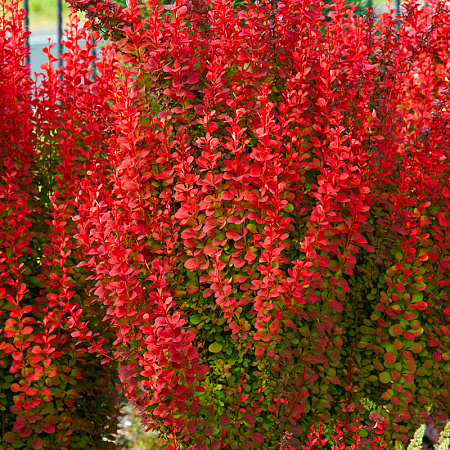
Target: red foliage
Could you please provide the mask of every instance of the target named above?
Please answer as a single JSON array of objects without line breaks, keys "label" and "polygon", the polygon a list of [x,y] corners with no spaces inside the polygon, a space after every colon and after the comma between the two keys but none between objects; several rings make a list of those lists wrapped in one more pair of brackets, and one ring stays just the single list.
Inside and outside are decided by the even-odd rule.
[{"label": "red foliage", "polygon": [[[97,278],[97,295],[108,307],[106,319],[118,330],[113,352],[131,360],[124,374],[131,399],[163,427],[171,428],[194,449],[217,445],[200,414],[232,415],[237,431],[226,425],[227,441],[247,448],[267,442],[240,404],[257,399],[257,394],[238,394],[232,406],[207,386],[224,385],[231,394],[243,360],[257,368],[251,377],[253,390],[262,378],[276,383],[278,372],[293,372],[295,381],[285,399],[268,387],[257,427],[281,426],[271,436],[290,426],[296,434],[318,417],[342,417],[347,425],[354,418],[362,396],[384,403],[395,421],[389,433],[404,440],[415,425],[411,417],[428,416],[421,405],[432,401],[437,413],[448,396],[449,341],[448,282],[449,113],[445,107],[448,101],[449,11],[442,2],[425,9],[407,1],[402,20],[384,13],[376,23],[371,12],[359,19],[338,0],[331,8],[325,23],[322,2],[289,1],[271,6],[255,3],[237,12],[225,1],[160,6],[151,1],[145,10],[134,0],[121,12],[124,22],[117,45],[130,69],[121,70],[115,93],[109,167],[84,182],[79,199],[78,240],[92,257],[88,263]],[[227,325],[209,332],[203,331],[207,317],[224,317]],[[224,362],[214,354],[234,360],[234,375],[220,371]],[[209,364],[205,384],[198,368]],[[119,33],[104,22],[104,33]],[[284,357],[288,368],[279,367]]]},{"label": "red foliage", "polygon": [[[56,124],[59,162],[55,184],[49,191],[52,217],[49,243],[42,258],[46,292],[28,311],[17,307],[28,287],[20,281],[20,260],[28,243],[26,219],[35,208],[30,202],[29,166],[36,158],[32,140],[5,145],[5,156],[18,155],[19,172],[7,161],[3,188],[19,212],[8,211],[4,243],[11,239],[18,256],[4,252],[11,289],[2,291],[23,336],[31,327],[22,317],[34,318],[34,307],[44,312],[36,353],[44,353],[43,364],[55,357],[50,338],[62,323],[70,325],[71,338],[89,342],[89,351],[120,362],[120,375],[128,398],[141,410],[145,424],[158,427],[178,448],[270,448],[287,431],[293,433],[292,443],[298,447],[302,434],[319,420],[342,420],[345,430],[336,434],[336,448],[342,448],[359,414],[369,416],[359,402],[364,396],[383,406],[382,415],[391,417],[387,437],[405,440],[420,416],[431,419],[422,405],[431,404],[433,417],[448,415],[450,358],[449,257],[450,196],[448,83],[450,23],[448,7],[440,2],[423,8],[408,0],[401,20],[385,13],[375,22],[371,11],[360,19],[339,0],[327,11],[321,1],[291,0],[270,4],[248,3],[247,8],[235,11],[227,1],[179,2],[166,8],[151,0],[144,7],[134,0],[124,10],[109,3],[104,10],[96,0],[71,1],[88,13],[95,27],[118,41],[103,54],[100,79],[90,82],[88,47],[82,50],[83,67],[77,67],[75,37],[61,88],[53,97],[64,104],[50,123],[51,108],[37,102],[37,136],[53,137],[49,123]],[[0,127],[9,135],[32,118],[25,88],[22,103],[13,97],[19,115]],[[11,373],[22,368],[22,353],[6,330],[3,351],[11,355]],[[101,318],[115,334],[113,343],[104,331],[90,328]],[[23,398],[38,394],[25,383],[13,385]],[[308,447],[326,444],[316,432],[310,432]],[[87,283],[82,296],[73,286],[75,274]],[[57,78],[49,72],[48,99]],[[122,60],[113,84],[114,58]],[[375,435],[387,423],[378,420]]]},{"label": "red foliage", "polygon": [[[105,330],[97,325],[99,312],[86,303],[86,275],[74,267],[82,256],[74,246],[73,206],[76,179],[85,175],[95,153],[103,148],[98,117],[93,122],[89,108],[96,108],[104,113],[106,105],[104,91],[109,78],[97,77],[97,83],[90,82],[92,57],[88,56],[91,46],[87,29],[79,29],[74,22],[68,31],[67,53],[63,56],[65,67],[59,78],[52,65],[54,59],[50,54],[42,82],[33,86],[25,60],[28,53],[23,25],[24,11],[19,11],[17,1],[3,3],[0,15],[0,317],[0,358],[2,434],[0,440],[2,448],[73,448],[98,448],[104,436],[110,434],[117,421],[116,395],[114,366],[102,369],[94,356],[86,355],[86,345],[76,347],[77,343],[71,336],[70,317],[77,317],[84,309],[84,318],[89,317],[94,328]],[[113,74],[110,60],[105,54],[106,76]],[[77,44],[78,39],[88,39],[85,48]],[[80,139],[84,131],[86,140]],[[101,411],[107,405],[108,412]]]},{"label": "red foliage", "polygon": [[[181,440],[198,449],[217,444],[211,435],[203,414],[232,415],[237,432],[225,425],[227,440],[245,448],[266,443],[269,435],[257,431],[267,423],[291,427],[297,435],[315,417],[339,416],[339,402],[345,422],[354,421],[359,399],[366,396],[379,402],[379,391],[394,421],[392,436],[406,438],[404,421],[423,412],[421,404],[435,400],[436,411],[448,395],[448,290],[448,137],[448,64],[449,10],[441,3],[424,9],[408,1],[401,21],[384,14],[377,23],[370,12],[361,20],[337,0],[324,21],[322,2],[290,1],[274,5],[252,4],[236,13],[225,1],[160,6],[151,1],[146,9],[131,0],[121,14],[126,25],[113,29],[103,22],[103,32],[120,36],[117,45],[132,70],[122,69],[113,96],[113,133],[110,137],[110,159],[102,170],[85,180],[79,195],[78,239],[91,259],[87,262],[97,281],[96,296],[108,306],[106,318],[117,330],[114,352],[129,361],[122,372],[131,399],[163,427],[172,428]],[[285,399],[268,386],[256,430],[244,405],[257,395],[239,393],[233,408],[207,386],[226,385],[228,393],[236,389],[236,375],[219,371],[224,362],[214,355],[232,355],[235,373],[243,360],[259,369],[248,375],[253,382],[278,380],[278,371],[292,371],[296,381]],[[227,324],[215,331],[203,331],[207,317],[223,317]],[[280,367],[283,358],[292,361],[286,370]],[[204,383],[202,367],[210,367]],[[89,1],[94,17],[96,1]]]}]

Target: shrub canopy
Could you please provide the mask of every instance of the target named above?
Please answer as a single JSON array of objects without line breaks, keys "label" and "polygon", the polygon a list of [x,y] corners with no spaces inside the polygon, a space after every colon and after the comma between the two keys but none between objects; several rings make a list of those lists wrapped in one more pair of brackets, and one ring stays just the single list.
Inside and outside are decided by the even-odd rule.
[{"label": "shrub canopy", "polygon": [[[48,193],[53,214],[64,214],[65,224],[53,222],[52,249],[66,238],[77,247],[77,268],[61,252],[59,281],[67,269],[88,275],[85,303],[60,284],[64,296],[46,308],[59,307],[74,339],[87,343],[88,350],[118,364],[125,395],[141,411],[144,423],[157,428],[180,449],[275,449],[286,430],[297,449],[306,432],[321,419],[330,425],[339,419],[348,431],[360,415],[364,421],[370,417],[362,403],[378,406],[382,418],[390,418],[386,431],[388,445],[407,440],[421,420],[445,419],[449,412],[450,335],[449,272],[450,179],[449,168],[449,7],[440,1],[425,7],[408,0],[399,19],[385,13],[375,20],[372,11],[360,18],[340,0],[326,6],[320,1],[292,0],[270,4],[255,2],[238,11],[226,0],[180,1],[168,6],[129,0],[126,10],[109,1],[71,0],[72,5],[87,12],[93,28],[115,41],[103,54],[98,73],[73,66],[71,86],[55,132],[42,126],[28,139],[5,147],[5,154],[36,164],[41,174],[44,151],[38,146],[42,135],[55,140],[57,148],[48,156],[57,173]],[[23,97],[20,109],[32,116],[31,104]],[[99,326],[104,321],[112,338]]]}]

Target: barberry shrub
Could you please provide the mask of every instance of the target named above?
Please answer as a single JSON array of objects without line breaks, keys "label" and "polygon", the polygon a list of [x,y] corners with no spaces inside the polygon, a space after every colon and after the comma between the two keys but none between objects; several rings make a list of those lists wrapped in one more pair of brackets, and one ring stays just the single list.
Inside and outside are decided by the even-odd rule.
[{"label": "barberry shrub", "polygon": [[[87,29],[80,29],[74,21],[67,31],[65,65],[64,70],[56,72],[53,67],[54,59],[47,49],[49,60],[34,84],[26,64],[26,32],[23,27],[24,12],[18,9],[18,0],[0,2],[0,449],[105,449],[113,446],[103,439],[114,434],[118,419],[118,404],[121,399],[116,361],[102,366],[98,358],[87,351],[89,346],[74,335],[72,323],[89,322],[90,329],[107,340],[113,337],[102,322],[101,306],[88,302],[90,285],[88,274],[76,266],[83,257],[74,244],[74,195],[77,179],[85,175],[95,155],[103,151],[102,122],[96,117],[108,112],[104,92],[114,77],[112,61],[106,54],[98,68],[103,72],[93,79],[91,45]],[[88,42],[81,47],[80,38]]]},{"label": "barberry shrub", "polygon": [[319,419],[348,425],[365,413],[360,401],[363,397],[382,407],[380,416],[391,419],[386,433],[390,444],[408,439],[422,420],[444,419],[449,411],[450,336],[449,273],[450,204],[448,83],[450,22],[448,5],[438,1],[425,6],[405,1],[401,18],[383,13],[376,21],[371,10],[361,19],[340,0],[326,6],[320,1],[248,2],[244,10],[235,10],[227,0],[179,1],[170,6],[130,0],[125,10],[109,2],[111,17],[96,0],[71,0],[71,4],[87,11],[97,30],[114,39],[123,61],[113,96],[113,131],[109,138],[109,160],[81,183],[78,196],[77,238],[89,260],[81,263],[92,270],[97,281],[96,297],[107,306],[105,320],[118,331],[111,353],[120,356],[127,397],[141,409],[146,423],[155,424],[181,448],[274,448],[285,431],[293,433],[293,443]]},{"label": "barberry shrub", "polygon": [[[70,75],[73,86],[85,86],[66,105],[74,105],[58,124],[63,151],[56,187],[49,198],[55,215],[61,203],[67,224],[55,230],[51,243],[71,242],[79,266],[69,269],[81,275],[84,293],[47,306],[60,308],[71,330],[69,334],[93,353],[120,363],[119,373],[128,399],[141,411],[144,424],[158,428],[178,449],[277,449],[283,436],[291,436],[289,443],[298,449],[313,424],[340,420],[346,429],[338,446],[358,442],[351,436],[359,413],[363,420],[371,419],[360,402],[364,398],[380,406],[388,444],[408,439],[420,421],[444,420],[449,412],[450,335],[449,274],[450,176],[448,168],[449,138],[448,86],[450,21],[448,5],[437,1],[424,8],[409,0],[400,19],[385,13],[376,21],[371,10],[361,19],[340,0],[329,7],[320,1],[290,0],[268,4],[255,2],[238,11],[226,0],[178,1],[169,6],[129,0],[126,10],[110,1],[72,0],[72,4],[87,12],[94,29],[115,40],[115,48],[103,53],[100,83],[90,84],[91,72]],[[113,59],[122,60],[113,83]]]},{"label": "barberry shrub", "polygon": [[145,422],[155,424],[181,448],[273,448],[286,430],[296,439],[320,419],[351,424],[364,410],[359,400],[366,397],[382,407],[381,416],[392,419],[386,432],[390,441],[407,440],[420,421],[446,417],[449,411],[449,238],[450,210],[448,81],[450,20],[448,6],[438,1],[426,7],[407,1],[400,19],[384,13],[376,22],[371,11],[360,19],[339,0],[327,9],[321,1],[290,0],[268,4],[250,1],[245,10],[234,10],[229,2],[216,0],[160,6],[153,0],[142,5],[131,0],[125,10],[111,3],[111,16],[107,15],[104,2],[73,0],[72,4],[88,11],[97,29],[116,40],[123,62],[112,99],[112,132],[109,137],[109,159],[80,183],[77,201],[78,242],[90,258],[81,264],[91,269],[97,282],[96,297],[107,306],[105,319],[118,333],[113,346],[96,348],[121,358],[121,374],[129,399],[141,409]]}]

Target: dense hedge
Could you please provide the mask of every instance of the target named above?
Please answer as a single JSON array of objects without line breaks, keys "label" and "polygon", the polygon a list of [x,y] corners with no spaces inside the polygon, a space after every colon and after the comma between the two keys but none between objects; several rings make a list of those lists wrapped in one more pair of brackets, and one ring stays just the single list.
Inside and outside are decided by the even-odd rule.
[{"label": "dense hedge", "polygon": [[[178,2],[169,7],[130,1],[126,10],[113,6],[111,16],[98,16],[95,1],[71,1],[74,5],[89,10],[98,30],[118,40],[117,46],[129,68],[122,71],[115,95],[115,132],[110,139],[111,158],[96,177],[86,180],[79,203],[78,240],[93,257],[88,264],[96,274],[99,298],[109,306],[108,319],[117,327],[122,353],[130,355],[125,378],[129,380],[129,397],[162,428],[194,448],[220,448],[225,441],[233,448],[271,448],[285,429],[299,436],[319,419],[352,422],[365,411],[360,403],[363,397],[383,406],[381,415],[392,418],[387,436],[405,441],[421,419],[448,415],[449,331],[448,227],[449,223],[448,119],[449,9],[441,2],[425,8],[408,1],[401,21],[384,14],[377,23],[371,13],[359,19],[339,0],[326,12],[321,1],[288,1],[271,4],[251,3],[237,13],[226,1]],[[95,237],[90,230],[102,230],[103,241]]]},{"label": "dense hedge", "polygon": [[[420,421],[443,420],[448,417],[450,358],[449,251],[450,200],[448,83],[450,22],[448,7],[439,1],[425,8],[409,1],[400,20],[385,14],[376,22],[371,11],[360,19],[340,0],[327,10],[321,1],[289,0],[268,5],[256,2],[237,12],[226,0],[211,0],[160,6],[152,0],[143,5],[131,0],[125,10],[111,1],[71,0],[73,5],[87,12],[94,28],[117,42],[104,53],[98,78],[88,68],[88,48],[71,47],[86,61],[81,72],[73,57],[60,92],[68,98],[55,97],[49,87],[38,103],[11,95],[13,83],[2,94],[26,116],[33,137],[5,147],[5,155],[16,155],[26,191],[34,186],[26,164],[42,164],[51,148],[59,155],[54,184],[40,191],[56,218],[41,262],[53,270],[41,287],[55,288],[31,317],[61,311],[63,330],[102,358],[112,376],[116,360],[126,396],[141,411],[144,423],[155,426],[179,449],[275,449],[287,431],[296,449],[319,419],[330,426],[340,420],[346,429],[342,437],[349,445],[359,414],[364,422],[370,418],[362,403],[370,402],[379,408],[389,446],[408,439]],[[80,284],[66,289],[65,267]],[[18,135],[7,120],[0,126],[11,136]],[[13,231],[18,219],[6,215]],[[72,244],[74,263],[66,250]],[[47,186],[43,174],[37,186]],[[23,289],[16,273],[16,290]],[[56,147],[40,147],[49,140]],[[54,104],[61,113],[53,118]]]},{"label": "dense hedge", "polygon": [[67,52],[63,57],[66,67],[58,75],[49,63],[37,86],[33,84],[26,66],[26,33],[23,28],[23,11],[18,12],[18,2],[2,0],[0,15],[0,425],[0,448],[46,449],[104,449],[113,447],[103,439],[113,435],[117,427],[118,408],[121,397],[116,362],[104,366],[95,355],[87,352],[88,346],[74,337],[67,309],[75,306],[83,314],[77,319],[89,322],[90,329],[108,339],[113,337],[102,322],[102,306],[88,302],[91,283],[87,280],[88,272],[76,267],[83,256],[74,244],[73,204],[76,180],[85,175],[93,155],[102,151],[101,129],[86,116],[87,111],[100,107],[103,113],[106,104],[103,92],[113,73],[107,59],[104,65],[110,70],[91,83],[89,48],[77,46],[77,39],[87,37],[87,30],[78,30],[75,22],[68,31]]}]

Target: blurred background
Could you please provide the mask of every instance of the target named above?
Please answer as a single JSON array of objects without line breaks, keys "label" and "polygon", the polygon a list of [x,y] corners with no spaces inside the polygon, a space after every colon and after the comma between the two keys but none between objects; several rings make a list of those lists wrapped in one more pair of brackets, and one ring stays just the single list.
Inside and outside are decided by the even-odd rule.
[{"label": "blurred background", "polygon": [[[30,56],[31,70],[32,76],[35,72],[39,72],[41,64],[47,61],[47,56],[42,52],[43,48],[48,46],[49,42],[57,44],[59,32],[58,27],[58,7],[61,12],[60,17],[62,28],[67,21],[69,14],[69,8],[66,2],[59,0],[29,0],[26,2],[22,1],[21,7],[28,9],[28,28],[31,33],[29,39],[29,43],[31,52]],[[57,57],[58,53],[57,45],[52,50],[52,55]],[[84,21],[82,14],[77,15]]]}]

